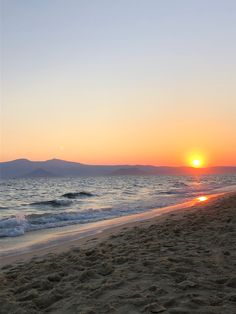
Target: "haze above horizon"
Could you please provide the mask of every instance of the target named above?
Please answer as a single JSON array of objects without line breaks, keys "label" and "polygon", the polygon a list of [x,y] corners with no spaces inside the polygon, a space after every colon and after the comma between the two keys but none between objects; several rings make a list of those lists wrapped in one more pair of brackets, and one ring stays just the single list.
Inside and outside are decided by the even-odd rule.
[{"label": "haze above horizon", "polygon": [[32,160],[46,160],[55,158],[90,164],[133,164],[206,167],[223,165],[228,166],[236,166],[236,40],[236,1],[230,0],[187,0],[173,1],[169,0],[125,1],[112,2],[107,0],[98,1],[50,0],[34,1],[0,0],[2,5],[2,88],[0,161],[14,160],[24,156]]}]

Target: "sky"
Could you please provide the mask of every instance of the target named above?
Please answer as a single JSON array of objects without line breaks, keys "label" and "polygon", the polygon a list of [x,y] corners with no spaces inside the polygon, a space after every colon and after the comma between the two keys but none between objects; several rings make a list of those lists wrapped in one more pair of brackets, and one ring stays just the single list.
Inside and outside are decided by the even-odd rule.
[{"label": "sky", "polygon": [[23,158],[34,160],[44,160],[55,158],[93,164],[145,164],[179,166],[188,164],[191,158],[200,158],[204,166],[236,165],[236,0],[122,0],[116,1],[98,0],[0,0],[2,20],[1,30],[1,161]]}]

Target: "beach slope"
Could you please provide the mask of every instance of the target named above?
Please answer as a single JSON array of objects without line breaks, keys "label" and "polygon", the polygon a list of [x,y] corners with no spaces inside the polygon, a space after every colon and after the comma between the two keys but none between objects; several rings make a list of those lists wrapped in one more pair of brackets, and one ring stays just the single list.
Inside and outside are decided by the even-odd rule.
[{"label": "beach slope", "polygon": [[219,313],[229,314],[236,313],[236,194],[228,194],[205,202],[201,202],[193,207],[173,212],[167,215],[123,227],[108,237],[98,241],[90,241],[91,245],[78,245],[66,252],[50,254],[19,263],[2,267],[0,274],[0,313],[15,313],[19,314],[28,313],[85,313],[89,314],[108,313],[168,313],[172,314],[197,313]]}]

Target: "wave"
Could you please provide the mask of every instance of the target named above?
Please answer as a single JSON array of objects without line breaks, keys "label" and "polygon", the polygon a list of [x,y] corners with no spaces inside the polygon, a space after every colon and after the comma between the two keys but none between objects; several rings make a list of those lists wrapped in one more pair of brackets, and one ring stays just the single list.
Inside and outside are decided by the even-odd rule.
[{"label": "wave", "polygon": [[182,195],[187,193],[187,191],[185,190],[170,190],[168,191],[162,191],[158,192],[158,194],[163,195]]},{"label": "wave", "polygon": [[20,217],[19,216],[13,217],[13,216],[11,217],[2,219],[1,221],[0,219],[0,237],[11,237],[23,235],[25,232],[26,221],[24,216]]},{"label": "wave", "polygon": [[81,197],[91,197],[95,195],[89,192],[83,191],[80,192],[71,192],[63,194],[62,197],[64,197],[70,199],[75,199]]},{"label": "wave", "polygon": [[131,195],[135,194],[134,191],[126,190],[127,191],[123,191],[123,194]]},{"label": "wave", "polygon": [[71,202],[73,201],[65,200],[59,200],[55,199],[55,200],[44,201],[34,202],[29,205],[38,206],[44,205],[48,206],[57,207],[68,206],[73,203]]},{"label": "wave", "polygon": [[4,206],[0,206],[0,210],[8,209],[9,207]]},{"label": "wave", "polygon": [[[140,206],[131,207],[127,204],[128,205],[123,204],[122,206],[116,207],[107,207],[96,209],[89,208],[84,211],[53,212],[41,213],[30,214],[26,215],[22,214],[16,217],[12,216],[8,218],[0,219],[0,237],[15,237],[23,235],[30,231],[35,231],[45,229],[55,228],[78,224],[82,224],[100,221],[114,218],[123,216],[129,214],[133,214],[137,213],[142,212],[146,209],[156,208],[156,204],[149,204],[148,206],[144,206],[140,204]],[[168,205],[166,204],[159,204],[159,208]],[[44,201],[39,203],[45,203]]]},{"label": "wave", "polygon": [[23,226],[16,226],[15,228],[11,229],[5,229],[1,231],[0,229],[0,238],[7,237],[15,237],[20,236],[25,234],[25,230]]},{"label": "wave", "polygon": [[181,187],[185,188],[183,187],[188,187],[189,185],[183,182],[176,182],[172,185],[177,188]]},{"label": "wave", "polygon": [[34,202],[29,204],[29,205],[36,206],[42,206],[59,207],[68,206],[72,204],[72,200],[77,198],[86,197],[91,197],[95,195],[89,192],[82,191],[80,192],[71,192],[63,194],[61,197],[66,198],[67,198],[67,200],[63,199],[55,199],[51,200]]},{"label": "wave", "polygon": [[66,226],[76,224],[82,224],[101,220],[115,217],[120,213],[112,211],[111,212],[111,208],[106,208],[103,210],[91,210],[84,212],[77,212],[55,213],[33,214],[27,215],[21,218],[14,216],[0,220],[0,237],[14,237],[22,235],[30,231],[34,231],[44,229],[54,228]]}]

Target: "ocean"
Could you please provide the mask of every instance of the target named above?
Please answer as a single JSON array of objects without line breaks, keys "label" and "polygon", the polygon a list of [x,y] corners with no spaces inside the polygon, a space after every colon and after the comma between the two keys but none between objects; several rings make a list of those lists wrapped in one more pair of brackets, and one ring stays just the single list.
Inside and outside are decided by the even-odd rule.
[{"label": "ocean", "polygon": [[208,194],[217,189],[236,184],[236,175],[210,175],[201,177],[183,176],[127,176],[60,178],[18,179],[2,181],[0,183],[1,190],[0,201],[0,238],[15,237],[21,237],[29,232],[33,232],[37,230],[57,228],[72,225],[80,225],[137,213],[150,210],[154,208],[160,208],[189,200],[203,194]]}]

